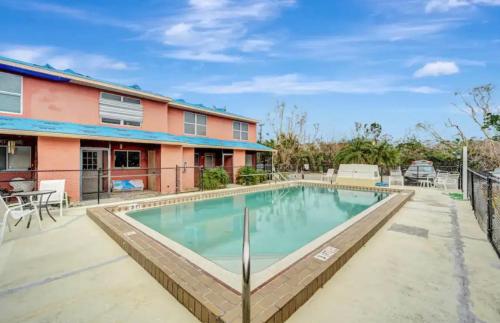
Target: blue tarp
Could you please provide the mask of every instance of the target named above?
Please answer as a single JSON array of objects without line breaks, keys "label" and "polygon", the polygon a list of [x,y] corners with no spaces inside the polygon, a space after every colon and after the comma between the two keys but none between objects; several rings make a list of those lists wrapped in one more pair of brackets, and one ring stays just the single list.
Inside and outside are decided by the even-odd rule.
[{"label": "blue tarp", "polygon": [[148,142],[153,141],[160,143],[172,143],[185,144],[195,146],[207,146],[225,148],[230,148],[265,151],[270,151],[273,149],[257,143],[241,141],[223,140],[203,137],[185,136],[179,136],[163,132],[155,132],[124,128],[96,125],[89,125],[65,122],[32,119],[4,116],[0,116],[0,129],[5,133],[9,133],[5,130],[41,133],[48,135],[63,135],[80,136],[84,138],[93,138],[97,139],[106,138],[123,139],[124,141],[131,140]]}]

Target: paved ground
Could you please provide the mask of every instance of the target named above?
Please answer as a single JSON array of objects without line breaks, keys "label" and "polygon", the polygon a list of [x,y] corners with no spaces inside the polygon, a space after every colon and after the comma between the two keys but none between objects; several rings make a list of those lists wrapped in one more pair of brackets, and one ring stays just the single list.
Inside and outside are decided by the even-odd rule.
[{"label": "paved ground", "polygon": [[[440,192],[428,189],[418,191],[414,198],[355,255],[334,277],[291,317],[290,322],[471,322],[477,321],[500,322],[500,263],[472,214],[467,202],[455,202]],[[0,248],[0,322],[196,322],[195,318],[158,284],[98,227],[79,210],[74,210],[56,223],[44,220],[44,231],[40,232],[35,226],[28,230],[22,227],[7,235],[7,240]]]}]

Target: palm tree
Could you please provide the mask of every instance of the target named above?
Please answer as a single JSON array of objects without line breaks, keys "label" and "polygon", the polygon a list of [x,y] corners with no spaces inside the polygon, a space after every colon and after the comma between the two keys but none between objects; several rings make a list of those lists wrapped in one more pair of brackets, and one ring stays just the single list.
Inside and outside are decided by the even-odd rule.
[{"label": "palm tree", "polygon": [[365,164],[369,164],[372,162],[372,158],[374,151],[375,146],[369,141],[359,138],[355,138],[341,149],[335,157],[336,164],[350,164],[354,163]]}]

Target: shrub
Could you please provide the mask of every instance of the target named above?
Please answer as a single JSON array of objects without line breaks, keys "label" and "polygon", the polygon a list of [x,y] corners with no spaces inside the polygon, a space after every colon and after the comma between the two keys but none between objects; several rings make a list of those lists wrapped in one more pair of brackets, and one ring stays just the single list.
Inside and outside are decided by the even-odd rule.
[{"label": "shrub", "polygon": [[241,185],[255,185],[265,181],[265,172],[260,170],[257,170],[251,167],[247,166],[243,167],[238,170],[237,179],[237,183]]},{"label": "shrub", "polygon": [[226,171],[221,167],[212,168],[204,170],[202,179],[203,185],[204,190],[211,190],[216,189],[223,188],[227,185],[229,181],[229,177]]}]

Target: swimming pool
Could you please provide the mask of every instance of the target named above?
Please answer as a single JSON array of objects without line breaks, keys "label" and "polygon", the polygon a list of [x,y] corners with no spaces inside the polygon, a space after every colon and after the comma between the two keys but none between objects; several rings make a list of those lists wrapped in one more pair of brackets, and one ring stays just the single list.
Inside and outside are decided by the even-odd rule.
[{"label": "swimming pool", "polygon": [[[291,262],[302,254],[296,255],[283,264],[284,259],[300,250],[307,251],[309,244],[323,236],[330,239],[332,231],[345,228],[354,218],[389,196],[388,192],[359,191],[310,186],[295,185],[290,187],[260,191],[219,198],[202,200],[125,212],[127,216],[143,231],[154,231],[157,239],[209,272],[216,271],[223,281],[229,276],[235,276],[234,280],[239,281],[241,270],[241,260],[243,212],[244,206],[250,209],[250,230],[252,273],[261,273],[274,267],[274,271]],[[223,269],[218,271],[213,264]],[[205,260],[200,263],[200,256]]]}]

